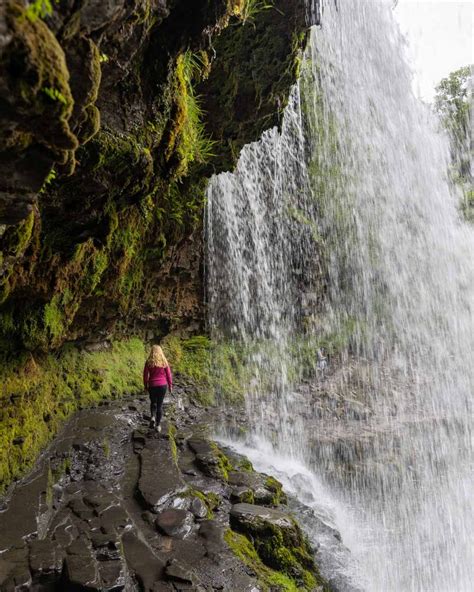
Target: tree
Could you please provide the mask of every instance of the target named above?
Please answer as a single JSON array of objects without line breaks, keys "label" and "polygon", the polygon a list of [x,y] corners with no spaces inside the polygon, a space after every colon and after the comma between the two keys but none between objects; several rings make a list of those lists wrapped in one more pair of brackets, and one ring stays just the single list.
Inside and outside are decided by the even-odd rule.
[{"label": "tree", "polygon": [[443,124],[449,135],[451,143],[451,154],[453,165],[453,171],[452,178],[461,188],[463,192],[463,198],[462,209],[466,218],[474,222],[473,154],[473,143],[472,126],[474,107],[473,98],[474,66],[466,66],[453,72],[437,85],[434,106],[440,117]]}]

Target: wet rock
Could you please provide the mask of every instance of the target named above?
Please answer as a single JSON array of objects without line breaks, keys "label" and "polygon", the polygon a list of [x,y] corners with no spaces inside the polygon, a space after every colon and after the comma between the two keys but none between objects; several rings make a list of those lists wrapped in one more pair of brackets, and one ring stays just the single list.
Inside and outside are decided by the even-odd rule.
[{"label": "wet rock", "polygon": [[141,499],[148,508],[153,511],[157,511],[168,503],[174,497],[179,493],[184,492],[186,488],[185,484],[175,463],[169,442],[164,440],[154,441],[148,441],[145,448],[140,454],[140,474],[138,484],[138,492]]},{"label": "wet rock", "polygon": [[205,520],[200,525],[198,535],[204,539],[204,544],[206,551],[206,555],[215,562],[219,562],[220,557],[225,547],[224,538],[224,527],[213,520]]},{"label": "wet rock", "polygon": [[286,573],[302,583],[305,579],[305,575],[307,571],[311,572],[315,578],[320,578],[314,563],[314,554],[300,528],[291,516],[279,509],[263,507],[242,503],[232,506],[230,513],[230,525],[232,529],[247,535],[252,542],[258,554],[264,563],[272,568]]},{"label": "wet rock", "polygon": [[141,514],[141,518],[148,524],[152,525],[153,524],[155,519],[156,519],[156,515],[149,511],[146,511]]},{"label": "wet rock", "polygon": [[156,582],[163,580],[165,561],[156,555],[147,544],[140,540],[134,532],[129,531],[124,534],[122,539],[125,557],[128,565],[142,588],[146,590],[152,590]]},{"label": "wet rock", "polygon": [[28,550],[24,545],[22,547],[13,549],[5,553],[0,556],[0,590],[3,592],[20,592],[29,590],[32,580],[29,567]]},{"label": "wet rock", "polygon": [[206,518],[208,513],[208,509],[206,505],[202,499],[196,497],[192,499],[189,509],[192,514],[198,519],[202,519]]},{"label": "wet rock", "polygon": [[128,572],[125,564],[120,561],[112,560],[105,561],[100,561],[99,566],[99,573],[102,585],[101,588],[101,592],[119,592],[125,589],[128,579]]},{"label": "wet rock", "polygon": [[250,503],[254,503],[254,494],[253,490],[249,487],[245,486],[239,486],[231,489],[230,494],[230,498],[231,502],[235,504],[241,502]]},{"label": "wet rock", "polygon": [[98,493],[93,493],[86,495],[83,499],[86,506],[93,508],[95,512],[99,515],[103,514],[108,509],[118,505],[118,501],[116,497],[106,492],[102,492]]},{"label": "wet rock", "polygon": [[205,439],[193,437],[187,443],[196,454],[195,461],[199,469],[206,475],[213,478],[226,480],[228,468],[225,455],[220,451],[216,444]]},{"label": "wet rock", "polygon": [[97,562],[91,553],[87,554],[77,554],[67,555],[64,564],[64,578],[66,585],[72,588],[76,587],[81,590],[83,589],[92,591],[101,589]]},{"label": "wet rock", "polygon": [[146,442],[146,434],[140,429],[138,429],[133,431],[132,436],[132,441],[135,443],[140,444],[144,446]]},{"label": "wet rock", "polygon": [[234,494],[244,495],[248,498],[240,500],[261,505],[276,505],[287,500],[282,491],[282,485],[275,479],[266,475],[252,471],[230,471],[228,474],[228,480],[229,484],[240,488],[244,487],[251,490],[253,494],[253,501],[251,495],[245,493],[243,489],[233,489]]},{"label": "wet rock", "polygon": [[183,563],[176,559],[172,559],[167,562],[165,567],[164,574],[166,579],[170,580],[179,584],[185,584],[191,587],[196,583],[196,578],[194,574],[190,568]]},{"label": "wet rock", "polygon": [[95,515],[93,510],[88,506],[87,506],[82,498],[74,499],[70,501],[68,505],[74,514],[79,518],[83,520],[87,520],[92,519]]},{"label": "wet rock", "polygon": [[51,537],[53,541],[56,541],[61,548],[65,548],[69,546],[79,535],[79,531],[69,516],[66,515],[65,519],[60,515],[57,526],[55,526],[52,532]]},{"label": "wet rock", "polygon": [[171,583],[163,582],[156,582],[152,588],[152,592],[175,592],[176,588]]},{"label": "wet rock", "polygon": [[183,539],[187,537],[193,528],[194,520],[193,514],[185,510],[170,508],[159,513],[155,521],[155,526],[161,533],[174,538]]},{"label": "wet rock", "polygon": [[113,506],[108,508],[99,515],[102,529],[104,533],[120,532],[127,528],[132,523],[129,516],[124,508],[120,506]]},{"label": "wet rock", "polygon": [[68,555],[82,555],[86,556],[92,554],[92,548],[91,541],[87,538],[85,534],[81,534],[73,543],[67,547],[66,551]]},{"label": "wet rock", "polygon": [[41,581],[41,583],[50,582],[54,582],[61,572],[64,558],[64,552],[58,546],[54,545],[51,541],[47,540],[34,540],[29,543],[29,565],[33,578],[36,582]]},{"label": "wet rock", "polygon": [[169,505],[170,508],[185,510],[189,510],[191,502],[190,498],[186,496],[177,496],[176,498],[172,499]]},{"label": "wet rock", "polygon": [[96,549],[96,558],[100,561],[116,561],[121,559],[121,549],[119,541],[108,535],[99,534],[93,536],[91,540],[94,548]]},{"label": "wet rock", "polygon": [[38,530],[38,516],[44,512],[43,504],[46,497],[46,492],[48,488],[48,472],[45,468],[39,475],[29,480],[25,483],[16,488],[15,493],[8,505],[6,510],[0,513],[0,553],[14,546],[22,547],[24,539],[31,538],[37,534]]},{"label": "wet rock", "polygon": [[291,535],[295,529],[295,523],[288,514],[278,509],[261,507],[246,503],[239,503],[232,507],[230,513],[230,522],[233,529],[248,532],[255,531],[267,525],[274,526],[287,532]]}]

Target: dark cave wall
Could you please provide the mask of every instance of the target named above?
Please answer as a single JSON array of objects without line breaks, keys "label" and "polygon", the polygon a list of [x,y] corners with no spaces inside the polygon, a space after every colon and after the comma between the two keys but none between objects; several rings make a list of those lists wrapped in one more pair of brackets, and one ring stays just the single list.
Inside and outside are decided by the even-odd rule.
[{"label": "dark cave wall", "polygon": [[254,4],[243,0],[156,1],[110,0],[106,2],[62,0],[58,2],[7,2],[2,5],[0,106],[2,114],[0,129],[0,332],[4,351],[21,349],[50,351],[69,341],[98,341],[126,335],[160,335],[179,328],[200,329],[204,319],[202,288],[202,213],[207,179],[212,173],[232,169],[243,145],[258,138],[264,130],[278,123],[290,89],[296,78],[306,25],[303,0],[277,1],[273,7],[253,11]]},{"label": "dark cave wall", "polygon": [[[304,0],[276,0],[273,7],[247,0],[36,0],[32,2],[0,1],[0,360],[1,366],[0,411],[0,493],[28,469],[65,420],[77,409],[141,390],[141,369],[146,353],[143,342],[170,334],[200,334],[204,327],[202,215],[208,178],[215,172],[232,169],[242,147],[279,122],[292,84],[296,79],[306,29]],[[207,369],[208,349],[206,338],[190,338],[179,345],[182,367],[190,372],[190,381]]]}]

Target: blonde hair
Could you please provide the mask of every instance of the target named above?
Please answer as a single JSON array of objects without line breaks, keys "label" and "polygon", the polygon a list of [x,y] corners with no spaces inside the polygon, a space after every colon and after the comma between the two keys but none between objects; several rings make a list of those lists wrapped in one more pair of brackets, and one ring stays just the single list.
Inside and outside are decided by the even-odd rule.
[{"label": "blonde hair", "polygon": [[169,366],[168,362],[161,347],[157,345],[153,345],[147,360],[147,365],[150,367],[159,367],[164,368]]}]

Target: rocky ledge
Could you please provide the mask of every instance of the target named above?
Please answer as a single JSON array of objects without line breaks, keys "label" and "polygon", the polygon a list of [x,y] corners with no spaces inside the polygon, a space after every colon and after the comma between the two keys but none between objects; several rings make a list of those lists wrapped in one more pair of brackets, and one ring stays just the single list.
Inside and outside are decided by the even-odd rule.
[{"label": "rocky ledge", "polygon": [[38,591],[103,591],[138,590],[159,592],[184,590],[241,592],[311,590],[333,590],[320,575],[311,545],[288,508],[281,484],[274,478],[255,472],[248,460],[220,447],[205,434],[213,411],[189,406],[186,411],[179,411],[172,402],[167,407],[167,417],[160,433],[148,428],[147,401],[144,397],[103,405],[76,414],[39,460],[34,471],[10,491],[0,513],[0,590],[4,592],[30,590]]}]

